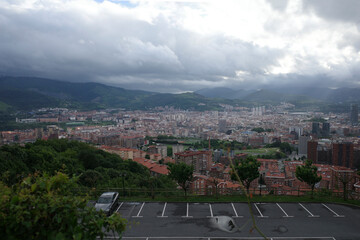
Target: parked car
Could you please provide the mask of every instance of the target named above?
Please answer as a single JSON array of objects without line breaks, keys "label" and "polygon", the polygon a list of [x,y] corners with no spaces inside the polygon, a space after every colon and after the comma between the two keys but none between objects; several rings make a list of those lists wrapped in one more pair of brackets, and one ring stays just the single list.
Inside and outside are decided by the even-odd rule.
[{"label": "parked car", "polygon": [[100,196],[95,205],[95,209],[98,211],[102,211],[107,215],[109,216],[110,215],[114,212],[118,204],[117,202],[119,197],[119,193],[117,192],[105,192]]}]

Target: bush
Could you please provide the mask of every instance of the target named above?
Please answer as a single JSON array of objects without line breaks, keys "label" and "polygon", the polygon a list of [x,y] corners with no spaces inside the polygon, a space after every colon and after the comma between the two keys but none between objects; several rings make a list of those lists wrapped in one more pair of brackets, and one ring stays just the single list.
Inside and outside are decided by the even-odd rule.
[{"label": "bush", "polygon": [[99,236],[102,240],[105,234],[103,230],[116,232],[120,234],[125,230],[125,220],[120,218],[119,214],[115,214],[108,218],[103,213],[95,211],[94,207],[86,207],[88,200],[86,197],[77,197],[72,195],[71,191],[76,185],[76,179],[69,179],[68,176],[62,173],[58,173],[51,177],[45,174],[42,176],[35,174],[24,179],[21,183],[8,187],[0,181],[0,236],[4,239],[95,239]]}]

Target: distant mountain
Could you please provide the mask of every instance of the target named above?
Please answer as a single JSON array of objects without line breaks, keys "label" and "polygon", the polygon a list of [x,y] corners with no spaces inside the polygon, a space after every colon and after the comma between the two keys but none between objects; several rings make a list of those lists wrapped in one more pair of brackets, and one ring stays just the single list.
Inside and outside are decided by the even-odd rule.
[{"label": "distant mountain", "polygon": [[307,96],[316,99],[331,103],[343,103],[356,102],[360,102],[360,88],[341,88],[335,89],[315,87],[311,87],[302,88],[296,87],[298,88],[283,88],[271,89],[274,91],[282,93],[300,95]]},{"label": "distant mountain", "polygon": [[235,90],[228,88],[211,88],[199,90],[194,93],[172,94],[157,93],[137,90],[129,90],[117,87],[113,87],[98,83],[75,83],[41,78],[27,77],[0,77],[0,112],[19,110],[30,110],[45,107],[61,107],[74,108],[82,110],[88,110],[110,108],[124,108],[130,110],[138,110],[151,109],[165,106],[174,107],[179,109],[198,110],[222,110],[221,104],[226,104],[236,106],[246,106],[250,107],[256,104],[277,104],[284,101],[292,103],[296,106],[304,109],[310,106],[319,107],[325,111],[346,111],[350,102],[356,102],[360,103],[360,89],[356,88],[350,88],[330,89],[326,88],[280,89],[265,89],[256,91],[242,90]]},{"label": "distant mountain", "polygon": [[273,103],[288,102],[296,104],[296,102],[303,101],[316,101],[316,100],[309,97],[308,96],[298,95],[285,94],[269,90],[265,90],[264,89],[260,90],[250,94],[241,100],[248,102],[269,103]]},{"label": "distant mountain", "polygon": [[331,91],[327,99],[327,101],[336,102],[360,102],[360,88],[338,88],[340,89],[335,89]]},{"label": "distant mountain", "polygon": [[241,89],[237,90],[232,89],[223,87],[218,87],[216,88],[206,88],[195,91],[195,93],[196,93],[203,96],[211,98],[215,98],[234,99],[241,99],[245,97],[251,93],[255,91],[253,90],[245,90]]},{"label": "distant mountain", "polygon": [[360,88],[341,88],[335,89],[315,87],[286,87],[268,88],[265,90],[261,90],[257,91],[253,90],[238,90],[222,87],[217,88],[207,88],[196,91],[195,93],[199,94],[206,97],[230,99],[238,99],[247,102],[255,102],[259,101],[264,102],[295,101],[303,101],[308,102],[314,100],[322,101],[330,103],[341,103],[360,102]]},{"label": "distant mountain", "polygon": [[48,79],[28,77],[0,77],[0,100],[3,106],[10,106],[15,109],[20,110],[30,110],[35,108],[60,106],[74,108],[90,110],[90,109],[113,108],[140,109],[146,109],[161,106],[171,106],[182,109],[208,110],[215,109],[220,109],[219,102],[227,102],[225,101],[216,101],[194,93],[174,94],[164,94],[135,90],[129,90],[117,87],[113,87],[98,83],[74,83]]}]

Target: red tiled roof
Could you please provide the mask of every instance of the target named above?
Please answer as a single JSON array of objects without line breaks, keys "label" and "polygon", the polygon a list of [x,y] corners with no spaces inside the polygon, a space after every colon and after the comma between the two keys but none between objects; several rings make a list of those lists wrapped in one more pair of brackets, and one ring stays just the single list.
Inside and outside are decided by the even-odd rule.
[{"label": "red tiled roof", "polygon": [[152,172],[158,173],[159,174],[168,175],[169,171],[167,167],[168,166],[158,164],[155,162],[154,161],[143,158],[135,158],[132,160],[146,167]]}]

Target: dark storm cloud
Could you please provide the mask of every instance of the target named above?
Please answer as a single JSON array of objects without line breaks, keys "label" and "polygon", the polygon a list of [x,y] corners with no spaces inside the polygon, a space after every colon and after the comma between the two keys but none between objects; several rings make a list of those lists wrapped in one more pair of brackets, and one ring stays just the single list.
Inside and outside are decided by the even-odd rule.
[{"label": "dark storm cloud", "polygon": [[[54,0],[38,1],[4,1],[0,2],[0,74],[45,77],[70,81],[93,81],[130,88],[166,92],[178,92],[201,89],[205,87],[258,88],[278,85],[321,84],[325,82],[329,86],[358,84],[359,60],[354,49],[359,52],[360,32],[345,28],[359,21],[354,9],[358,9],[359,2],[346,1],[339,7],[339,1],[304,1],[302,9],[294,2],[279,0],[268,0],[269,5],[263,0],[251,1],[259,11],[258,16],[264,18],[258,21],[238,18],[236,10],[231,20],[222,19],[211,10],[206,12],[207,4],[170,3],[166,2],[159,5],[136,3],[131,8],[104,1],[97,2],[88,0],[76,1],[58,1]],[[317,38],[324,34],[330,37],[340,35],[339,39],[327,39],[327,42],[318,42]],[[246,1],[243,7],[239,1],[229,1],[229,6],[243,8],[247,7]],[[310,17],[313,14],[332,21],[317,21]],[[237,27],[242,21],[249,22],[243,28]],[[216,22],[227,30],[216,29]],[[185,24],[186,20],[194,24],[194,28]],[[325,44],[329,44],[329,48],[323,49]],[[203,32],[202,27],[211,29]]]},{"label": "dark storm cloud", "polygon": [[154,20],[152,24],[127,16],[110,15],[105,16],[100,14],[92,17],[84,14],[75,14],[71,11],[41,10],[12,11],[0,8],[0,28],[3,32],[0,36],[0,73],[12,75],[26,75],[46,77],[74,81],[96,81],[135,88],[144,88],[156,91],[165,91],[170,88],[175,91],[194,90],[205,86],[211,82],[220,82],[226,79],[237,82],[236,71],[241,70],[251,73],[258,73],[271,64],[281,55],[281,51],[257,46],[253,44],[215,34],[210,36],[197,34],[173,25],[164,17],[160,16]]}]

